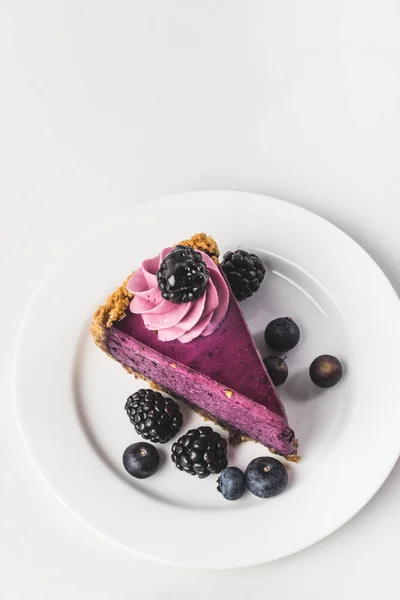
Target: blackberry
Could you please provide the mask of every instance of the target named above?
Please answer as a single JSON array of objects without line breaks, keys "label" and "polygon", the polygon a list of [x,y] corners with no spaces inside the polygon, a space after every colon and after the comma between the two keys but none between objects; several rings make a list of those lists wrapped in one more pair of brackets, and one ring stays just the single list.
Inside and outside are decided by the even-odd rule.
[{"label": "blackberry", "polygon": [[126,400],[125,409],[131,422],[134,426],[137,433],[145,439],[155,443],[165,443],[175,436],[179,431],[183,422],[183,418],[178,404],[171,399],[165,397],[160,393],[150,389],[142,389],[132,395]]},{"label": "blackberry", "polygon": [[189,302],[199,299],[206,291],[209,275],[205,264],[200,253],[191,248],[177,245],[164,259],[159,268],[157,275],[158,286],[162,294],[163,298],[177,304]]},{"label": "blackberry", "polygon": [[231,287],[233,293],[238,301],[241,301],[252,296],[259,289],[260,285],[264,278],[265,274],[265,268],[260,258],[256,255],[240,249],[234,252],[230,251],[224,254],[221,266]]},{"label": "blackberry", "polygon": [[172,453],[171,457],[177,468],[192,475],[196,475],[200,478],[206,478],[212,473],[219,473],[227,467],[227,441],[210,427],[203,426],[196,429],[189,430],[186,434],[180,437],[172,446]]}]

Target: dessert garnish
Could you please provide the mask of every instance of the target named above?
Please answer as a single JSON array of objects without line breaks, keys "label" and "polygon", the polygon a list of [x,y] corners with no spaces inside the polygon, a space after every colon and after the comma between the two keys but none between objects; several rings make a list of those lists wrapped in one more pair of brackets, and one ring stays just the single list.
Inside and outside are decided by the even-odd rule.
[{"label": "dessert garnish", "polygon": [[285,359],[275,356],[269,356],[263,359],[263,361],[271,378],[271,379],[275,386],[279,386],[283,384],[286,380],[288,376],[288,368]]},{"label": "dessert garnish", "polygon": [[177,339],[182,343],[188,343],[201,336],[205,337],[214,333],[226,316],[229,300],[229,290],[226,282],[217,266],[209,256],[202,252],[180,246],[174,249],[165,248],[160,255],[144,261],[140,267],[130,278],[127,284],[127,291],[134,295],[130,305],[130,311],[141,316],[146,329],[157,332],[158,339],[165,342]]},{"label": "dessert garnish", "polygon": [[334,356],[325,354],[317,357],[310,365],[309,371],[311,379],[316,386],[323,388],[328,388],[337,384],[340,380],[342,378],[343,370],[342,366],[339,360]]},{"label": "dessert garnish", "polygon": [[252,296],[259,289],[260,285],[264,278],[265,274],[265,268],[261,260],[257,255],[239,249],[234,252],[230,251],[224,254],[221,267],[224,272],[226,277],[237,300],[241,301]]},{"label": "dessert garnish", "polygon": [[238,467],[230,466],[222,471],[217,481],[217,489],[226,500],[233,501],[240,499],[245,491],[245,478],[243,472]]},{"label": "dessert garnish", "polygon": [[271,457],[260,457],[252,460],[247,467],[245,474],[245,479],[248,489],[255,495],[261,498],[269,498],[279,494],[286,488],[288,481],[288,474],[286,469],[282,463],[276,459]]},{"label": "dessert garnish", "polygon": [[157,278],[158,286],[164,299],[179,304],[193,301],[199,299],[206,291],[209,275],[205,262],[203,261],[201,253],[191,248],[178,245],[172,251],[168,253],[160,264],[157,274]]},{"label": "dessert garnish", "polygon": [[212,473],[219,473],[227,467],[227,441],[210,427],[203,426],[196,429],[191,429],[173,444],[171,457],[173,461],[178,469],[194,476],[195,475],[202,479],[207,477]]},{"label": "dessert garnish", "polygon": [[178,404],[170,398],[165,397],[159,392],[149,389],[141,389],[128,398],[125,405],[125,409],[138,434],[154,443],[165,443],[172,439],[180,430],[183,422],[183,418]]},{"label": "dessert garnish", "polygon": [[286,317],[282,317],[272,320],[267,326],[264,333],[264,338],[267,345],[273,350],[280,352],[286,352],[294,348],[298,344],[300,337],[300,331],[298,325],[290,318]]},{"label": "dessert garnish", "polygon": [[160,461],[159,451],[151,444],[144,442],[137,442],[127,447],[123,455],[123,464],[127,472],[132,476],[139,479],[145,479],[155,474],[158,469]]}]

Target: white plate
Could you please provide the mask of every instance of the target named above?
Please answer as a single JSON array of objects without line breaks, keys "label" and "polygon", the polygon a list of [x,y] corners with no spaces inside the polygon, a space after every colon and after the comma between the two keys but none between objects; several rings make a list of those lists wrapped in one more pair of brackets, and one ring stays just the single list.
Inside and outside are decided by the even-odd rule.
[{"label": "white plate", "polygon": [[[399,301],[388,281],[370,257],[344,233],[316,215],[276,199],[240,192],[201,192],[172,196],[140,205],[110,221],[68,255],[53,269],[35,296],[24,321],[16,357],[15,378],[17,410],[24,439],[39,470],[59,499],[79,518],[112,541],[153,559],[198,568],[224,568],[250,565],[283,557],[315,543],[341,526],[366,504],[387,477],[400,452],[400,380],[398,376],[400,327]],[[88,328],[96,306],[145,258],[156,254],[161,248],[199,231],[206,231],[215,237],[223,251],[241,246],[259,252],[269,271],[261,292],[241,305],[262,353],[264,328],[272,317],[290,315],[299,323],[302,335],[300,344],[287,357],[291,377],[280,389],[291,423],[300,441],[301,464],[289,466],[290,484],[281,496],[263,501],[247,493],[239,502],[229,503],[217,493],[215,477],[202,481],[175,470],[169,458],[170,444],[160,447],[164,458],[161,470],[152,478],[141,482],[127,476],[120,460],[126,446],[139,439],[126,416],[123,405],[127,396],[140,386],[118,365],[93,345]],[[325,352],[339,356],[346,370],[342,382],[330,390],[319,390],[310,383],[307,371],[312,358]],[[230,451],[230,461],[244,469],[250,458],[268,453],[263,447],[250,442]],[[186,411],[185,430],[201,419]]]}]

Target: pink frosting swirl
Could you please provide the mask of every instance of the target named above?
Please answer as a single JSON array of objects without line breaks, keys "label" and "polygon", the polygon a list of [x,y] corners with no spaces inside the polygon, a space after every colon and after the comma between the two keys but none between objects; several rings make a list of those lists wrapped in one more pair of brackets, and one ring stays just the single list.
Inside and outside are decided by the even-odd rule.
[{"label": "pink frosting swirl", "polygon": [[178,340],[183,343],[187,343],[198,337],[211,335],[219,327],[226,315],[229,301],[229,292],[227,283],[218,268],[209,256],[204,253],[200,252],[209,273],[209,278],[206,291],[198,300],[181,304],[175,304],[167,300],[163,299],[157,283],[157,272],[162,261],[173,248],[165,248],[158,256],[144,261],[140,267],[130,278],[127,285],[128,291],[134,294],[130,307],[131,312],[142,316],[144,324],[147,329],[156,331],[160,340],[165,341]]}]

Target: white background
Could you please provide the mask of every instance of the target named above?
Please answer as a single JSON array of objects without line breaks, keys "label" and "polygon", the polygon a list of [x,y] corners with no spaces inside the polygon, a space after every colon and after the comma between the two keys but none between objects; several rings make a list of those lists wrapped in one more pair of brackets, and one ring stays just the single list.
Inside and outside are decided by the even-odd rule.
[{"label": "white background", "polygon": [[[0,596],[2,600],[127,599],[192,599],[237,597],[312,600],[346,598],[397,598],[400,528],[400,466],[396,468],[376,497],[352,522],[323,542],[295,556],[268,565],[230,572],[199,572],[176,569],[141,560],[102,539],[75,520],[47,490],[28,459],[16,427],[11,386],[13,344],[26,306],[39,281],[72,242],[86,234],[93,226],[134,203],[167,193],[195,189],[239,189],[261,192],[300,204],[332,220],[369,251],[400,293],[400,151],[400,4],[395,0],[366,1],[276,0],[34,0],[1,0],[0,5],[0,217],[1,314],[0,373]],[[210,533],[210,545],[219,541]]]}]

